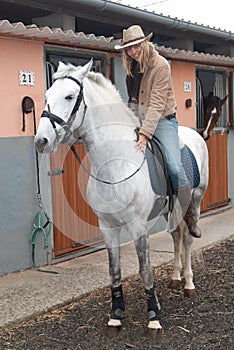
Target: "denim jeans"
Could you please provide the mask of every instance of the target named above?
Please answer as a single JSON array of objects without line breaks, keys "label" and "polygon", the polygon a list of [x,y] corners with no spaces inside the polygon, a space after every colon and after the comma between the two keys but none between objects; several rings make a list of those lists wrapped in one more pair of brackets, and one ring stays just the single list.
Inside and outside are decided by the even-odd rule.
[{"label": "denim jeans", "polygon": [[178,130],[178,121],[174,118],[169,120],[165,118],[159,120],[157,127],[154,134],[160,142],[166,156],[169,174],[171,179],[174,190],[182,188],[188,185],[188,180],[183,167],[181,159],[180,147],[179,143]]}]

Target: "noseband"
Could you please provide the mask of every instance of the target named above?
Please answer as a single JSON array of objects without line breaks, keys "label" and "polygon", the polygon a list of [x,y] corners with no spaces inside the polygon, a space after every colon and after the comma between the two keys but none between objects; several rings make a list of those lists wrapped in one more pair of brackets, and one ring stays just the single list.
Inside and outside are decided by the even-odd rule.
[{"label": "noseband", "polygon": [[54,114],[50,112],[50,107],[48,104],[48,111],[43,111],[41,118],[44,117],[48,118],[50,121],[56,134],[56,138],[58,139],[58,133],[56,127],[56,123],[60,125],[64,129],[65,133],[64,137],[61,143],[67,143],[72,133],[71,128],[73,123],[75,119],[76,114],[79,109],[82,99],[84,102],[84,108],[83,117],[81,123],[79,127],[82,125],[85,115],[87,107],[84,100],[83,89],[83,84],[73,77],[69,76],[67,77],[63,77],[73,81],[80,86],[80,91],[77,97],[76,102],[70,115],[67,121],[65,121],[61,118]]}]

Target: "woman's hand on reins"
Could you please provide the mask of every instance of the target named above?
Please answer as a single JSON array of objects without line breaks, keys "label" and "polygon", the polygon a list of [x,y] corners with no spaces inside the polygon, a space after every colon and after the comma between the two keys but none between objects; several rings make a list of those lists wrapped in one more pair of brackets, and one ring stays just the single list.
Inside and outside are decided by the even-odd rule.
[{"label": "woman's hand on reins", "polygon": [[138,150],[142,151],[146,151],[145,150],[148,140],[147,136],[146,136],[143,134],[139,134],[139,137],[137,141],[136,140],[137,144],[137,146],[136,144]]}]

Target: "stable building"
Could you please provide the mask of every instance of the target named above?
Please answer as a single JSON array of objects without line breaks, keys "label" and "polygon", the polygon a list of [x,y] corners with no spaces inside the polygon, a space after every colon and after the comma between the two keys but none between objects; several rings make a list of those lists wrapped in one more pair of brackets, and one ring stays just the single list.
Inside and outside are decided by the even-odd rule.
[{"label": "stable building", "polygon": [[[1,52],[0,63],[2,92],[1,97],[1,105],[0,158],[2,169],[0,180],[1,199],[0,250],[0,275],[32,267],[34,261],[39,265],[50,264],[79,255],[88,253],[104,247],[97,223],[97,219],[86,201],[85,192],[88,176],[79,166],[66,145],[61,145],[56,153],[50,156],[36,154],[34,143],[34,133],[44,106],[44,92],[53,83],[53,75],[60,61],[77,65],[83,65],[92,57],[94,61],[93,70],[103,73],[115,84],[125,102],[127,98],[125,84],[125,74],[122,67],[121,52],[114,50],[114,46],[121,36],[122,30],[132,24],[140,24],[146,32],[154,31],[153,40],[160,54],[170,61],[177,102],[177,117],[180,124],[199,130],[203,128],[203,98],[211,92],[222,98],[228,95],[222,114],[211,138],[207,141],[210,161],[209,186],[203,200],[201,210],[204,215],[219,210],[227,209],[233,206],[234,188],[232,179],[234,175],[234,161],[232,153],[234,142],[234,34],[228,32],[178,20],[121,5],[110,1],[44,1],[36,6],[34,2],[24,5],[17,1],[0,1],[1,16],[0,23],[0,46]],[[40,223],[36,214],[42,209],[52,221],[52,225],[47,223],[47,217],[43,217],[42,227],[46,225],[45,230],[46,237],[40,229]],[[83,144],[75,144],[76,148],[84,162],[88,166]],[[154,226],[154,231],[164,229],[164,221]]]}]

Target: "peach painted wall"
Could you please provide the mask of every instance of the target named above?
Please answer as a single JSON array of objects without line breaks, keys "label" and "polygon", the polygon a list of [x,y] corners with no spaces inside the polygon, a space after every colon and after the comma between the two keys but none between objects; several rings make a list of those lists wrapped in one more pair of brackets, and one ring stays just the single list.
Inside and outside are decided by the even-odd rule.
[{"label": "peach painted wall", "polygon": [[[22,117],[21,104],[24,96],[30,96],[34,101],[37,120],[38,120],[44,105],[44,91],[45,87],[43,61],[43,43],[31,41],[4,38],[0,36],[0,84],[1,88],[0,99],[1,110],[0,119],[1,123],[0,130],[0,137],[30,136],[33,135],[33,113],[26,114],[26,131],[22,133]],[[21,70],[31,71],[35,73],[35,86],[23,86],[19,85],[18,71]]]},{"label": "peach painted wall", "polygon": [[[180,125],[192,127],[196,127],[196,87],[195,72],[195,68],[193,63],[182,62],[178,61],[171,61],[171,67],[172,71],[173,83],[175,91],[177,106],[177,117]],[[191,82],[191,92],[184,92],[184,82]],[[186,99],[192,99],[192,108],[186,108],[185,103]]]}]

